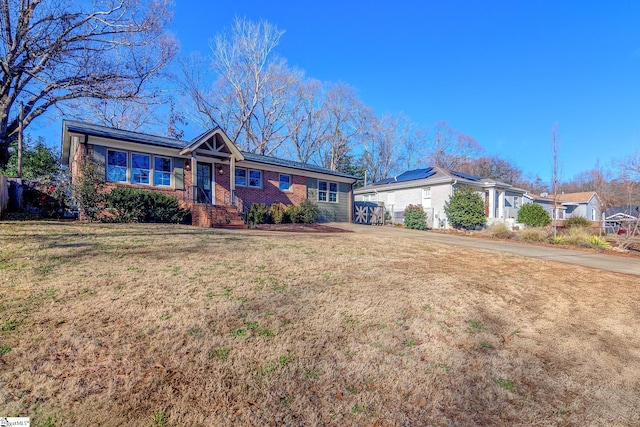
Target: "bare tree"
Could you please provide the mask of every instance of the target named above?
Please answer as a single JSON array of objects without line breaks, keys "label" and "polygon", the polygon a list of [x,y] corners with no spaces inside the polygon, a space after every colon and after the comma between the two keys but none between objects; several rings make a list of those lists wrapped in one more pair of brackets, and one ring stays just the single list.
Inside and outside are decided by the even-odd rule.
[{"label": "bare tree", "polygon": [[396,116],[386,114],[380,119],[372,115],[369,120],[366,132],[362,139],[364,151],[363,158],[368,173],[368,177],[374,182],[380,179],[390,176],[390,173],[397,172],[403,163],[401,153],[407,142],[412,137],[410,123],[407,117],[401,114]]},{"label": "bare tree", "polygon": [[168,8],[169,0],[112,0],[74,1],[38,0],[28,1],[0,0],[0,133],[0,165],[4,165],[8,157],[8,147],[16,137],[19,125],[17,105],[24,102],[23,128],[53,106],[63,108],[66,101],[82,98],[111,99],[134,99],[148,82],[156,76],[175,54],[176,44],[163,29],[172,16]]},{"label": "bare tree", "polygon": [[64,109],[70,111],[65,115],[76,118],[89,118],[93,123],[118,129],[122,129],[134,131],[148,131],[159,124],[158,113],[156,109],[157,104],[143,98],[136,100],[83,99],[70,101],[67,108]]},{"label": "bare tree", "polygon": [[552,206],[553,212],[552,216],[553,222],[553,229],[554,239],[557,235],[557,222],[558,218],[557,205],[557,198],[559,179],[559,170],[558,159],[559,145],[560,143],[558,133],[558,124],[556,123],[552,126],[551,135],[552,165],[552,191],[553,199]]},{"label": "bare tree", "polygon": [[292,157],[301,162],[307,163],[318,154],[322,144],[326,142],[329,137],[330,124],[328,118],[328,113],[324,106],[325,102],[324,97],[323,85],[320,81],[313,79],[307,79],[299,82],[294,95],[297,99],[288,116],[284,119],[290,138],[288,149]]},{"label": "bare tree", "polygon": [[367,120],[371,114],[370,110],[365,107],[357,96],[354,89],[343,83],[335,83],[327,92],[325,106],[329,128],[328,137],[320,150],[322,166],[335,170],[343,157],[349,154],[353,146],[365,132]]},{"label": "bare tree", "polygon": [[517,167],[514,163],[496,156],[486,156],[474,159],[470,159],[459,167],[459,171],[484,178],[490,178],[499,181],[515,185],[522,181],[522,170]]},{"label": "bare tree", "polygon": [[236,17],[231,28],[217,35],[210,41],[211,57],[209,61],[196,54],[180,60],[181,76],[181,85],[198,114],[194,119],[205,127],[219,126],[244,150],[268,155],[274,153],[291,135],[292,129],[286,125],[286,119],[294,107],[297,99],[293,94],[304,73],[288,66],[285,60],[276,55],[275,50],[284,32],[271,23],[265,21],[255,22]]},{"label": "bare tree", "polygon": [[213,96],[216,84],[210,82],[214,77],[210,65],[210,60],[199,53],[195,52],[187,56],[178,58],[178,62],[180,73],[177,83],[184,93],[191,108],[188,109],[190,118],[204,128],[209,128],[218,126],[222,127],[228,120],[224,120],[220,117],[222,112],[219,106],[222,101],[219,100]]},{"label": "bare tree", "polygon": [[440,121],[435,124],[431,130],[430,135],[429,142],[431,146],[429,157],[431,164],[446,169],[457,169],[467,160],[476,156],[482,151],[481,145],[470,136],[456,130],[451,127],[444,121]]},{"label": "bare tree", "polygon": [[425,128],[415,128],[414,123],[406,122],[405,137],[401,142],[401,149],[400,158],[402,166],[407,170],[412,170],[422,166],[426,166],[429,162],[429,157],[427,151],[429,130]]}]

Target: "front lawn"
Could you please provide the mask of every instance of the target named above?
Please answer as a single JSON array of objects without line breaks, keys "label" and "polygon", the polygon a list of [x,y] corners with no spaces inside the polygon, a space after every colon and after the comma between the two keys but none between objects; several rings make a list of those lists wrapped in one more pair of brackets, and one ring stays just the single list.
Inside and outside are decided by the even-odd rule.
[{"label": "front lawn", "polygon": [[282,233],[248,230],[217,230],[175,225],[97,224],[42,222],[0,222],[0,416],[29,416],[33,425],[221,426],[226,425],[356,425],[369,426],[436,425],[604,425],[631,426],[640,424],[640,355],[638,278],[536,259],[412,240],[350,233]]}]

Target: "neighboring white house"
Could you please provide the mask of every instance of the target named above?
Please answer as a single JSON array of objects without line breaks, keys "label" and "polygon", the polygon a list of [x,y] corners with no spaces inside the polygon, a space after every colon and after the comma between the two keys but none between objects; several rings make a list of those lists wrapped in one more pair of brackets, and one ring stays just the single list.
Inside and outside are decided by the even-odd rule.
[{"label": "neighboring white house", "polygon": [[595,222],[601,220],[601,202],[596,192],[592,192],[565,193],[556,195],[556,212],[553,212],[553,196],[546,193],[539,195],[529,193],[525,195],[525,203],[535,203],[544,207],[550,215],[552,219],[563,220],[573,217],[582,217]]},{"label": "neighboring white house", "polygon": [[394,222],[403,222],[404,210],[410,204],[422,206],[427,213],[427,222],[429,227],[436,228],[447,228],[448,224],[444,206],[457,187],[465,185],[474,188],[482,197],[485,202],[485,210],[488,225],[504,222],[514,224],[517,219],[517,213],[523,201],[525,190],[514,187],[510,184],[435,167],[407,171],[395,177],[383,179],[361,188],[354,190],[354,197],[356,201],[363,201],[382,202],[385,206],[385,210],[391,214]]}]

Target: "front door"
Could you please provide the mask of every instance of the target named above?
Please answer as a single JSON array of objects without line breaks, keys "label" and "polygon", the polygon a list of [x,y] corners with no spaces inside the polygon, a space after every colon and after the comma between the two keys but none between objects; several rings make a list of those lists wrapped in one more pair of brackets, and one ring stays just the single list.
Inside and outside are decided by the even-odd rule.
[{"label": "front door", "polygon": [[212,165],[207,163],[197,163],[197,202],[202,203],[213,204],[212,189]]}]

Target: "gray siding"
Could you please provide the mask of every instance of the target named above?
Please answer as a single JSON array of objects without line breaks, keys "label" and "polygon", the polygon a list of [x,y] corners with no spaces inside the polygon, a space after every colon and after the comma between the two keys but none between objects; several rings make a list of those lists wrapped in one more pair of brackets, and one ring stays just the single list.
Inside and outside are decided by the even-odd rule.
[{"label": "gray siding", "polygon": [[[350,202],[349,192],[350,192],[350,185],[345,183],[338,183],[338,203],[331,203],[318,201],[318,179],[307,177],[307,198],[317,204],[319,213],[318,222],[349,222]],[[336,182],[328,179],[327,182]]]}]

